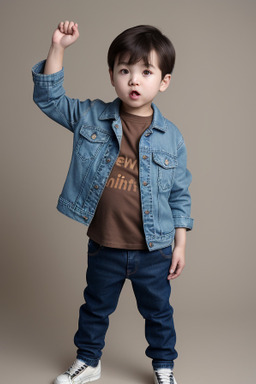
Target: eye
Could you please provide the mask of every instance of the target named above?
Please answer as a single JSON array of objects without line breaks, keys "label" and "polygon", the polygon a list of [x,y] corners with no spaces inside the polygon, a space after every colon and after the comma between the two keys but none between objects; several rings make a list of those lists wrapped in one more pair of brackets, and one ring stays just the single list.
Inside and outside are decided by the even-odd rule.
[{"label": "eye", "polygon": [[148,70],[144,70],[143,73],[145,76],[148,76],[152,74],[152,72]]},{"label": "eye", "polygon": [[120,70],[120,73],[125,75],[126,74],[130,73],[129,72],[128,69],[123,68],[123,69]]}]

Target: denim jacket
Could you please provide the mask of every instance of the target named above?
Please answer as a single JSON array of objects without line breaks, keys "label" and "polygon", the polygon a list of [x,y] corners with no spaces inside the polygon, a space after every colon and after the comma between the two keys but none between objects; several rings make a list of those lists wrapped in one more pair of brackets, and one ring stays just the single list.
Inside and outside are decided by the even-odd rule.
[{"label": "denim jacket", "polygon": [[[120,102],[119,97],[109,104],[99,100],[88,100],[82,101],[67,97],[63,88],[64,74],[64,68],[55,74],[43,75],[45,60],[35,65],[32,70],[34,85],[34,101],[43,112],[52,119],[73,132],[73,149],[71,161],[65,182],[57,204],[57,209],[64,214],[73,219],[88,226],[91,222],[95,213],[98,203],[111,171],[118,157],[122,136],[122,126],[119,114]],[[139,181],[141,200],[143,225],[146,242],[149,250],[152,251],[169,246],[173,241],[176,227],[183,227],[189,230],[193,228],[193,220],[190,216],[191,200],[188,188],[191,182],[191,174],[186,167],[187,155],[183,137],[175,125],[162,116],[158,108],[153,104],[153,119],[149,128],[142,134],[139,144]]]}]

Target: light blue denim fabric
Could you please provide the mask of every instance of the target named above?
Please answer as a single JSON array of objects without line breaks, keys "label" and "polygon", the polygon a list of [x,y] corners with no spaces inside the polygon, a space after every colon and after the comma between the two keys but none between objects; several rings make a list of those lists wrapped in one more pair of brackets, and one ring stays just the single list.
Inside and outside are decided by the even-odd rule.
[{"label": "light blue denim fabric", "polygon": [[[93,218],[100,198],[111,171],[119,154],[122,135],[122,126],[119,113],[121,100],[117,98],[112,103],[106,103],[101,100],[92,101],[88,99],[84,101],[67,97],[63,88],[64,74],[64,69],[51,75],[43,75],[45,60],[33,66],[32,72],[34,83],[34,100],[40,109],[52,119],[73,132],[73,151],[69,169],[63,189],[58,200],[57,209],[64,214],[73,219],[88,226]],[[182,135],[175,125],[163,117],[156,105],[152,104],[154,110],[152,123],[141,137],[139,145],[139,180],[145,238],[149,250],[155,250],[167,247],[172,244],[176,227],[183,227],[189,230],[193,228],[193,220],[190,216],[191,200],[188,188],[192,179],[191,174],[187,168],[187,154],[185,145]]]}]

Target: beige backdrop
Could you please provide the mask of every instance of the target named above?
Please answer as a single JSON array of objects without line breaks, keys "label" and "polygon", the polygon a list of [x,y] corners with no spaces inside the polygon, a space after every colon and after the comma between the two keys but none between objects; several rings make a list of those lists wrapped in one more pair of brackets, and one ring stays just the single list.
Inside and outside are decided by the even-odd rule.
[{"label": "beige backdrop", "polygon": [[[252,0],[164,0],[152,1],[128,0],[83,0],[71,1],[1,0],[1,104],[1,327],[1,381],[23,384],[49,384],[55,376],[67,368],[74,358],[73,334],[76,330],[78,313],[85,281],[87,239],[85,226],[69,219],[56,210],[56,203],[66,177],[72,149],[72,134],[43,115],[32,101],[31,66],[46,57],[53,31],[60,20],[73,19],[79,23],[80,35],[78,42],[67,50],[65,60],[65,87],[70,97],[113,99],[115,94],[109,82],[106,55],[109,44],[118,33],[131,26],[144,23],[155,25],[171,38],[177,50],[177,60],[170,89],[155,101],[165,116],[174,122],[184,135],[188,150],[188,166],[193,176],[191,191],[193,200],[192,215],[195,220],[194,230],[188,234],[187,265],[181,277],[172,283],[172,302],[174,307],[179,356],[175,368],[178,384],[255,383],[255,326],[256,320],[255,297],[255,162],[255,31],[256,2]],[[103,357],[103,374],[100,383],[151,383],[151,363],[145,356],[144,323],[137,310],[130,284],[126,283],[118,308],[112,316]]]}]

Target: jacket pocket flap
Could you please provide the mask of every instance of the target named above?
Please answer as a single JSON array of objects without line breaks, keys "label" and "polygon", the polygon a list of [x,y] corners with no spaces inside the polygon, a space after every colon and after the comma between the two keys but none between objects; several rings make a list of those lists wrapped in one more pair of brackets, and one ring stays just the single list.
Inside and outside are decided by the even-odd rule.
[{"label": "jacket pocket flap", "polygon": [[153,158],[154,162],[161,166],[162,168],[167,169],[173,168],[177,167],[178,164],[176,156],[168,154],[169,153],[163,152],[153,152]]},{"label": "jacket pocket flap", "polygon": [[81,135],[87,139],[88,141],[93,142],[102,143],[107,142],[110,136],[108,134],[101,131],[100,131],[94,127],[88,126],[82,126],[79,131]]}]

